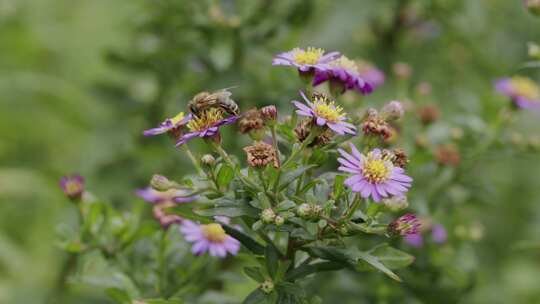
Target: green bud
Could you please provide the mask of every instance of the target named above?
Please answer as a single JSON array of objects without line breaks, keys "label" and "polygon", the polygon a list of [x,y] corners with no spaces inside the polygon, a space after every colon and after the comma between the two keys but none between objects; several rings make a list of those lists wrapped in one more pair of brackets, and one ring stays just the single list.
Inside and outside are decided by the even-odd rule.
[{"label": "green bud", "polygon": [[262,210],[260,217],[262,222],[266,223],[267,224],[274,222],[276,215],[274,211],[270,208],[269,208]]},{"label": "green bud", "polygon": [[206,154],[201,157],[201,163],[206,166],[208,166],[210,167],[214,165],[216,161],[214,157],[210,154]]},{"label": "green bud", "polygon": [[150,184],[152,188],[158,191],[166,191],[170,189],[175,188],[178,186],[176,182],[171,181],[167,178],[164,176],[158,174],[154,174],[151,179]]},{"label": "green bud", "polygon": [[269,279],[268,279],[264,281],[264,282],[260,284],[260,288],[263,292],[267,294],[271,293],[274,289],[274,283]]},{"label": "green bud", "polygon": [[276,216],[274,222],[276,226],[280,226],[284,224],[285,223],[285,219],[281,216],[277,215],[279,216]]},{"label": "green bud", "polygon": [[296,212],[298,216],[305,219],[310,217],[312,212],[312,206],[306,203],[304,203],[297,207],[297,208]]},{"label": "green bud", "polygon": [[393,212],[397,212],[406,209],[409,205],[407,198],[404,196],[393,196],[393,197],[382,199],[382,204],[388,209]]}]

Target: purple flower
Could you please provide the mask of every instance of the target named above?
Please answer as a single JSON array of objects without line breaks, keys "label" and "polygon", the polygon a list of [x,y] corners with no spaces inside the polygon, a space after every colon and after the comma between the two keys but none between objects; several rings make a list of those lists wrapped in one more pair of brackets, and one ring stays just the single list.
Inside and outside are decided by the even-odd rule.
[{"label": "purple flower", "polygon": [[339,57],[341,55],[337,52],[325,53],[324,49],[309,47],[306,49],[296,48],[292,50],[287,52],[281,53],[275,56],[272,62],[272,65],[293,66],[297,68],[300,72],[305,73],[327,68],[324,65]]},{"label": "purple flower", "polygon": [[419,233],[415,233],[417,234],[411,234],[404,236],[404,242],[413,247],[418,248],[422,247],[424,243],[423,236]]},{"label": "purple flower", "polygon": [[400,235],[402,236],[411,235],[419,234],[420,222],[416,216],[412,214],[407,214],[400,217],[389,224],[388,228],[388,232],[393,235]]},{"label": "purple flower", "polygon": [[186,133],[180,137],[175,146],[179,146],[187,142],[192,139],[197,137],[202,138],[206,138],[210,137],[219,136],[219,128],[224,125],[233,124],[240,116],[230,116],[226,118],[223,118],[223,113],[220,109],[212,108],[202,113],[199,117],[194,117],[186,124],[190,132]]},{"label": "purple flower", "polygon": [[159,204],[167,202],[174,202],[179,203],[190,202],[198,198],[192,195],[185,189],[172,189],[165,191],[158,191],[150,187],[145,188],[136,190],[136,195],[140,197],[146,201],[155,204]]},{"label": "purple flower", "polygon": [[84,178],[77,174],[67,176],[63,176],[60,181],[60,186],[65,195],[69,198],[73,200],[80,199],[84,191]]},{"label": "purple flower", "polygon": [[167,132],[176,130],[185,125],[191,120],[192,116],[190,113],[186,117],[182,111],[174,117],[166,119],[165,121],[161,123],[158,127],[143,131],[143,136],[152,136],[162,134]]},{"label": "purple flower", "polygon": [[372,197],[375,202],[379,202],[383,198],[393,196],[404,196],[410,187],[413,179],[405,174],[404,169],[393,165],[393,163],[383,155],[379,149],[375,149],[366,155],[360,153],[354,145],[350,144],[352,155],[342,149],[337,149],[342,157],[337,158],[341,165],[338,170],[350,173],[353,175],[345,180],[345,185],[351,188],[353,192],[358,192],[364,198]]},{"label": "purple flower", "polygon": [[355,90],[363,94],[370,94],[373,90],[372,85],[365,80],[360,74],[356,63],[343,55],[336,60],[332,61],[316,71],[312,86],[316,86],[326,81],[330,81],[331,84],[339,84],[341,87],[341,91],[344,92],[347,90]]},{"label": "purple flower", "polygon": [[385,83],[385,74],[380,70],[372,64],[366,61],[359,60],[356,63],[360,77],[364,79],[368,84],[370,84],[373,89],[375,89]]},{"label": "purple flower", "polygon": [[193,243],[192,250],[193,254],[198,255],[208,252],[212,256],[224,258],[229,253],[232,255],[236,255],[240,248],[240,242],[227,234],[226,233],[221,225],[217,223],[213,223],[204,225],[200,225],[188,220],[184,220],[179,230],[183,233],[185,238],[188,242]]},{"label": "purple flower", "polygon": [[446,242],[447,240],[447,232],[443,225],[437,224],[435,224],[432,228],[431,232],[431,236],[434,242],[438,244],[441,244]]},{"label": "purple flower", "polygon": [[303,92],[299,92],[309,107],[297,101],[293,101],[293,104],[299,109],[295,112],[299,115],[313,118],[313,120],[317,125],[322,127],[325,126],[331,129],[336,133],[341,135],[348,134],[354,135],[356,128],[351,123],[345,122],[346,118],[345,114],[340,106],[336,106],[334,101],[329,100],[328,97],[322,94],[313,94],[312,100],[310,101]]},{"label": "purple flower", "polygon": [[537,84],[528,78],[519,76],[508,78],[501,78],[495,82],[495,88],[499,93],[508,97],[513,101],[515,105],[521,108],[527,109],[531,109],[540,110],[540,89]]}]

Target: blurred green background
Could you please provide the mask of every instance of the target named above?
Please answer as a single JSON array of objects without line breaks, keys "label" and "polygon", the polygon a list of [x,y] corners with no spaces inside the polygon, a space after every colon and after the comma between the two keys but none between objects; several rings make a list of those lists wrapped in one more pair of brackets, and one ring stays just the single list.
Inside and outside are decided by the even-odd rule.
[{"label": "blurred green background", "polygon": [[[430,81],[433,86],[432,101],[441,107],[444,120],[468,129],[482,131],[495,105],[506,101],[493,93],[492,82],[495,78],[516,73],[538,78],[539,72],[519,68],[527,59],[527,41],[540,41],[540,20],[527,13],[521,1],[495,0],[383,0],[202,1],[162,0],[93,0],[0,0],[0,303],[45,303],[56,283],[64,256],[55,246],[56,226],[73,221],[75,213],[58,188],[58,178],[67,173],[78,172],[86,177],[88,188],[121,208],[127,208],[136,200],[133,190],[144,185],[152,174],[158,172],[177,178],[192,169],[167,138],[143,138],[141,132],[183,108],[190,97],[201,90],[235,86],[234,94],[242,107],[275,103],[284,111],[291,109],[288,102],[296,96],[301,83],[290,70],[270,67],[272,54],[298,46],[314,46],[340,51],[352,58],[365,58],[375,63],[388,73],[393,62],[402,61],[412,64],[414,81]],[[483,237],[473,245],[476,259],[462,259],[462,265],[477,264],[477,282],[473,289],[461,299],[461,303],[540,303],[540,246],[515,246],[523,239],[540,244],[540,191],[538,176],[540,165],[538,153],[503,153],[488,152],[479,159],[469,178],[489,187],[480,200],[474,196],[460,205],[450,221],[458,224],[461,217],[472,219],[482,227]],[[518,132],[525,138],[540,135],[540,118],[533,113],[521,113],[508,136]],[[391,80],[364,102],[380,104],[398,95]],[[324,284],[334,294],[326,299],[339,298],[358,287],[351,283],[335,280]],[[224,143],[237,148],[241,143]]]}]

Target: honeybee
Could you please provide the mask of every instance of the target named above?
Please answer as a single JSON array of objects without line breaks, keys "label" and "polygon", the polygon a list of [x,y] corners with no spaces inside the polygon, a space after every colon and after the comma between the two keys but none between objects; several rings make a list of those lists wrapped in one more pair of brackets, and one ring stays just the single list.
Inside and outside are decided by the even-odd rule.
[{"label": "honeybee", "polygon": [[224,112],[233,115],[239,115],[239,108],[235,101],[230,98],[232,94],[227,88],[221,90],[210,93],[205,91],[197,94],[192,98],[188,104],[188,107],[190,111],[194,116],[198,117],[200,113],[211,108],[219,108]]}]

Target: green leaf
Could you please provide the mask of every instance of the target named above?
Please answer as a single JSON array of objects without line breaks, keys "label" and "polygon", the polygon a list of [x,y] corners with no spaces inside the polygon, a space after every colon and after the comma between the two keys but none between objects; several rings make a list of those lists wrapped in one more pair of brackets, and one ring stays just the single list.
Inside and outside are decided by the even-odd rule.
[{"label": "green leaf", "polygon": [[119,304],[131,304],[131,299],[129,295],[124,291],[118,288],[107,288],[105,291],[108,297],[114,301]]},{"label": "green leaf", "polygon": [[282,181],[279,188],[281,190],[285,189],[288,185],[297,179],[304,173],[308,170],[314,167],[316,167],[316,165],[309,165],[305,166],[302,166],[286,174],[285,175],[282,179]]},{"label": "green leaf", "polygon": [[253,291],[246,297],[242,303],[245,304],[258,304],[266,302],[267,295],[262,291],[258,288]]},{"label": "green leaf", "polygon": [[393,270],[398,269],[404,268],[408,266],[414,262],[415,257],[407,253],[389,246],[386,244],[376,247],[369,251],[370,254],[377,257],[380,262],[384,264],[388,268]]},{"label": "green leaf", "polygon": [[265,279],[262,273],[261,274],[261,269],[258,267],[244,267],[244,273],[249,277],[255,281],[261,283],[265,281]]},{"label": "green leaf", "polygon": [[222,188],[226,188],[234,177],[234,170],[229,165],[225,164],[223,164],[220,168],[218,173],[217,176],[217,182],[219,187]]},{"label": "green leaf", "polygon": [[217,215],[231,217],[248,216],[254,218],[259,218],[259,210],[256,209],[249,206],[239,206],[237,207],[219,207],[206,209],[202,209],[194,210],[194,213],[204,216],[215,216]]},{"label": "green leaf", "polygon": [[360,251],[355,253],[355,257],[357,257],[360,261],[358,261],[358,265],[355,269],[359,271],[365,270],[365,266],[362,263],[362,261],[367,263],[378,270],[382,272],[391,278],[399,282],[403,281],[393,272],[382,263],[377,257],[365,252],[360,252]]},{"label": "green leaf", "polygon": [[305,297],[305,293],[303,289],[298,285],[293,283],[287,282],[282,282],[277,285],[277,288],[285,293],[293,295],[299,297]]},{"label": "green leaf", "polygon": [[265,254],[265,247],[249,236],[238,230],[228,225],[224,224],[222,224],[223,227],[227,234],[231,236],[236,239],[249,250],[256,254],[261,255]]},{"label": "green leaf", "polygon": [[263,222],[260,220],[256,221],[252,226],[252,230],[256,231],[263,227]]},{"label": "green leaf", "polygon": [[183,300],[176,298],[172,299],[157,299],[141,300],[142,303],[147,304],[183,304],[184,302]]},{"label": "green leaf", "polygon": [[262,208],[263,209],[271,208],[272,206],[268,198],[265,193],[260,192],[257,196],[258,200],[260,203],[260,205]]},{"label": "green leaf", "polygon": [[346,264],[351,264],[352,260],[351,258],[345,250],[333,247],[321,246],[310,246],[304,248],[311,256],[316,257],[327,260],[332,261],[338,262]]},{"label": "green leaf", "polygon": [[266,266],[269,274],[273,280],[275,277],[276,271],[278,267],[278,264],[279,254],[274,247],[273,244],[270,244],[266,246],[265,253]]},{"label": "green leaf", "polygon": [[342,269],[348,266],[342,263],[336,262],[319,262],[319,263],[303,265],[294,269],[288,273],[287,272],[286,279],[288,281],[293,281],[314,273],[326,271],[333,271]]},{"label": "green leaf", "polygon": [[289,200],[285,200],[277,205],[277,211],[285,211],[296,207],[296,205],[293,201]]}]

